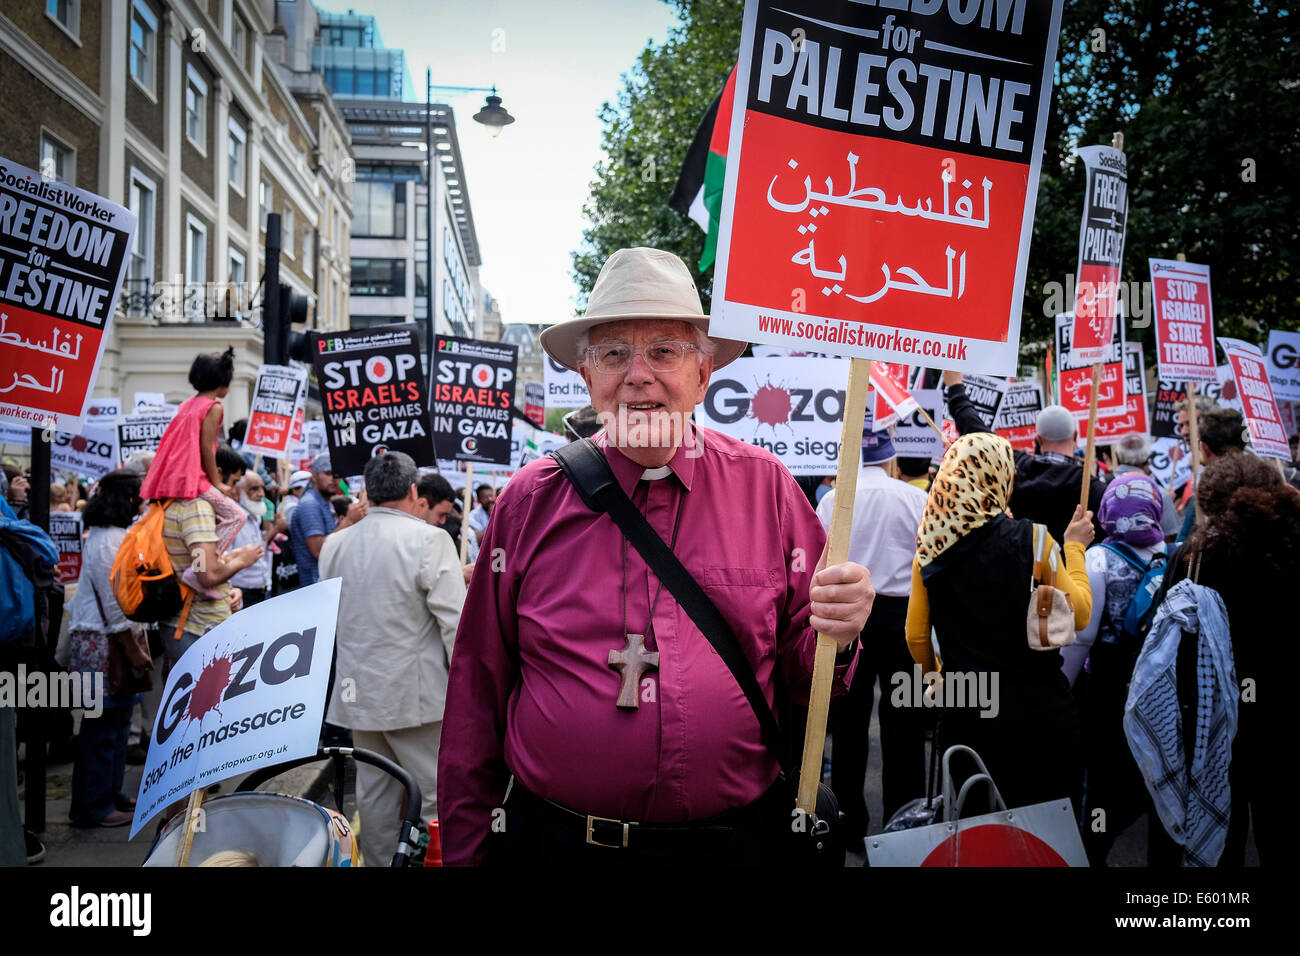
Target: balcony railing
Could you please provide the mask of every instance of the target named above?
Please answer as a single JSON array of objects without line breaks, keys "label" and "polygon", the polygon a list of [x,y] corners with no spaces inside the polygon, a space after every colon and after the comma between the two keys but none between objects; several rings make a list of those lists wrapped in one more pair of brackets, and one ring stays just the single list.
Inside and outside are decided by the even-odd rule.
[{"label": "balcony railing", "polygon": [[[153,280],[128,278],[124,283],[120,302],[122,310],[128,317],[149,319],[156,325],[213,324],[234,324],[249,328],[261,328],[262,321],[260,297],[255,284],[226,282],[200,283],[157,282]],[[253,305],[255,294],[259,297]]]}]

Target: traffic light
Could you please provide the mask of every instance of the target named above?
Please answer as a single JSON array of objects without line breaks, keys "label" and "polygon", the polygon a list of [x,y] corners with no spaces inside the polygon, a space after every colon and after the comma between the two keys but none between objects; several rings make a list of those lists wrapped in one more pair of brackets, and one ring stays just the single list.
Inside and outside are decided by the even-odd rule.
[{"label": "traffic light", "polygon": [[277,308],[267,308],[264,300],[264,361],[268,364],[285,365],[290,358],[304,362],[310,361],[306,333],[292,330],[293,325],[307,323],[310,305],[307,297],[294,292],[288,285],[281,283],[278,289]]},{"label": "traffic light", "polygon": [[263,299],[264,364],[286,365],[291,357],[304,362],[309,361],[307,337],[304,333],[292,331],[292,324],[307,323],[309,304],[307,297],[292,292],[289,286],[279,281],[281,226],[280,214],[271,213],[267,215],[266,232],[266,262],[263,281],[265,291]]}]

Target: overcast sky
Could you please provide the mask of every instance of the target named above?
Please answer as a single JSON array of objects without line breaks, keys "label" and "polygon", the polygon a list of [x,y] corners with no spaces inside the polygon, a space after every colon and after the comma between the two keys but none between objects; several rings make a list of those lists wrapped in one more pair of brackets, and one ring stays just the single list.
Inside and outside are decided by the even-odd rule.
[{"label": "overcast sky", "polygon": [[584,222],[581,211],[600,151],[601,126],[596,115],[603,101],[616,99],[622,79],[648,41],[662,42],[676,19],[671,8],[660,0],[614,0],[602,4],[581,0],[444,0],[434,4],[404,0],[353,0],[333,6],[317,0],[318,7],[333,12],[354,11],[376,16],[380,37],[386,47],[404,49],[417,100],[424,100],[426,66],[431,67],[434,85],[497,86],[505,108],[517,119],[494,140],[471,118],[483,104],[485,94],[456,94],[434,91],[434,100],[453,106],[482,260],[481,282],[500,302],[504,322],[552,323],[573,314],[575,287],[570,275],[570,252],[578,247]]}]

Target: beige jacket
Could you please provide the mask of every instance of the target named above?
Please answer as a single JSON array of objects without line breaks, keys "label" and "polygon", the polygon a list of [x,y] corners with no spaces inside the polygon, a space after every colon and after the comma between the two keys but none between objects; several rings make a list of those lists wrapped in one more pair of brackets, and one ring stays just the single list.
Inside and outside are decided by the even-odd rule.
[{"label": "beige jacket", "polygon": [[442,530],[396,509],[372,506],[364,520],[327,536],[319,558],[320,579],[341,577],[342,587],[336,639],[337,656],[336,675],[328,710],[330,722],[356,730],[379,731],[405,728],[442,720],[453,644],[466,593],[461,569],[451,537]]}]

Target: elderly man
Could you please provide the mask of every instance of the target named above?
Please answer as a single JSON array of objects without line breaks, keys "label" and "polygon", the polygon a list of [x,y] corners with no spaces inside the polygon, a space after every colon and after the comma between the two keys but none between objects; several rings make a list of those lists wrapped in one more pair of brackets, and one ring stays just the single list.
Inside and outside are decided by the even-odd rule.
[{"label": "elderly man", "polygon": [[269,549],[270,541],[287,526],[285,519],[278,515],[271,521],[266,520],[267,511],[263,478],[256,471],[247,471],[237,484],[232,486],[230,496],[239,502],[245,513],[245,522],[236,534],[232,547],[237,548],[249,545],[263,546],[263,556],[251,565],[232,576],[230,585],[241,589],[243,607],[250,607],[265,600],[270,594],[273,554]]},{"label": "elderly man", "polygon": [[[438,754],[449,663],[465,593],[458,557],[448,535],[425,522],[417,485],[418,473],[412,458],[400,452],[388,452],[370,459],[363,474],[371,505],[365,519],[328,537],[319,556],[321,578],[341,577],[342,591],[336,636],[337,678],[330,697],[329,720],[334,724],[352,729],[354,745],[391,758],[414,776],[422,796],[421,816],[426,825],[438,816],[436,795]],[[387,866],[396,848],[404,792],[395,779],[365,764],[357,764],[357,804],[361,819],[360,848],[367,865]]]},{"label": "elderly man", "polygon": [[[789,832],[794,799],[735,675],[609,517],[586,507],[554,458],[527,464],[503,490],[492,512],[459,631],[449,690],[439,778],[444,860],[450,863],[634,864],[646,860],[776,863]],[[741,355],[744,343],[710,338],[693,281],[681,260],[667,252],[641,248],[616,251],[601,270],[584,315],[543,332],[542,345],[553,360],[582,373],[606,428],[594,439],[623,491],[711,599],[734,632],[769,704],[780,680],[796,700],[806,701],[818,630],[839,645],[833,689],[845,690],[874,593],[865,567],[848,563],[823,568],[825,533],[795,480],[772,454],[689,423],[714,370]]]}]

